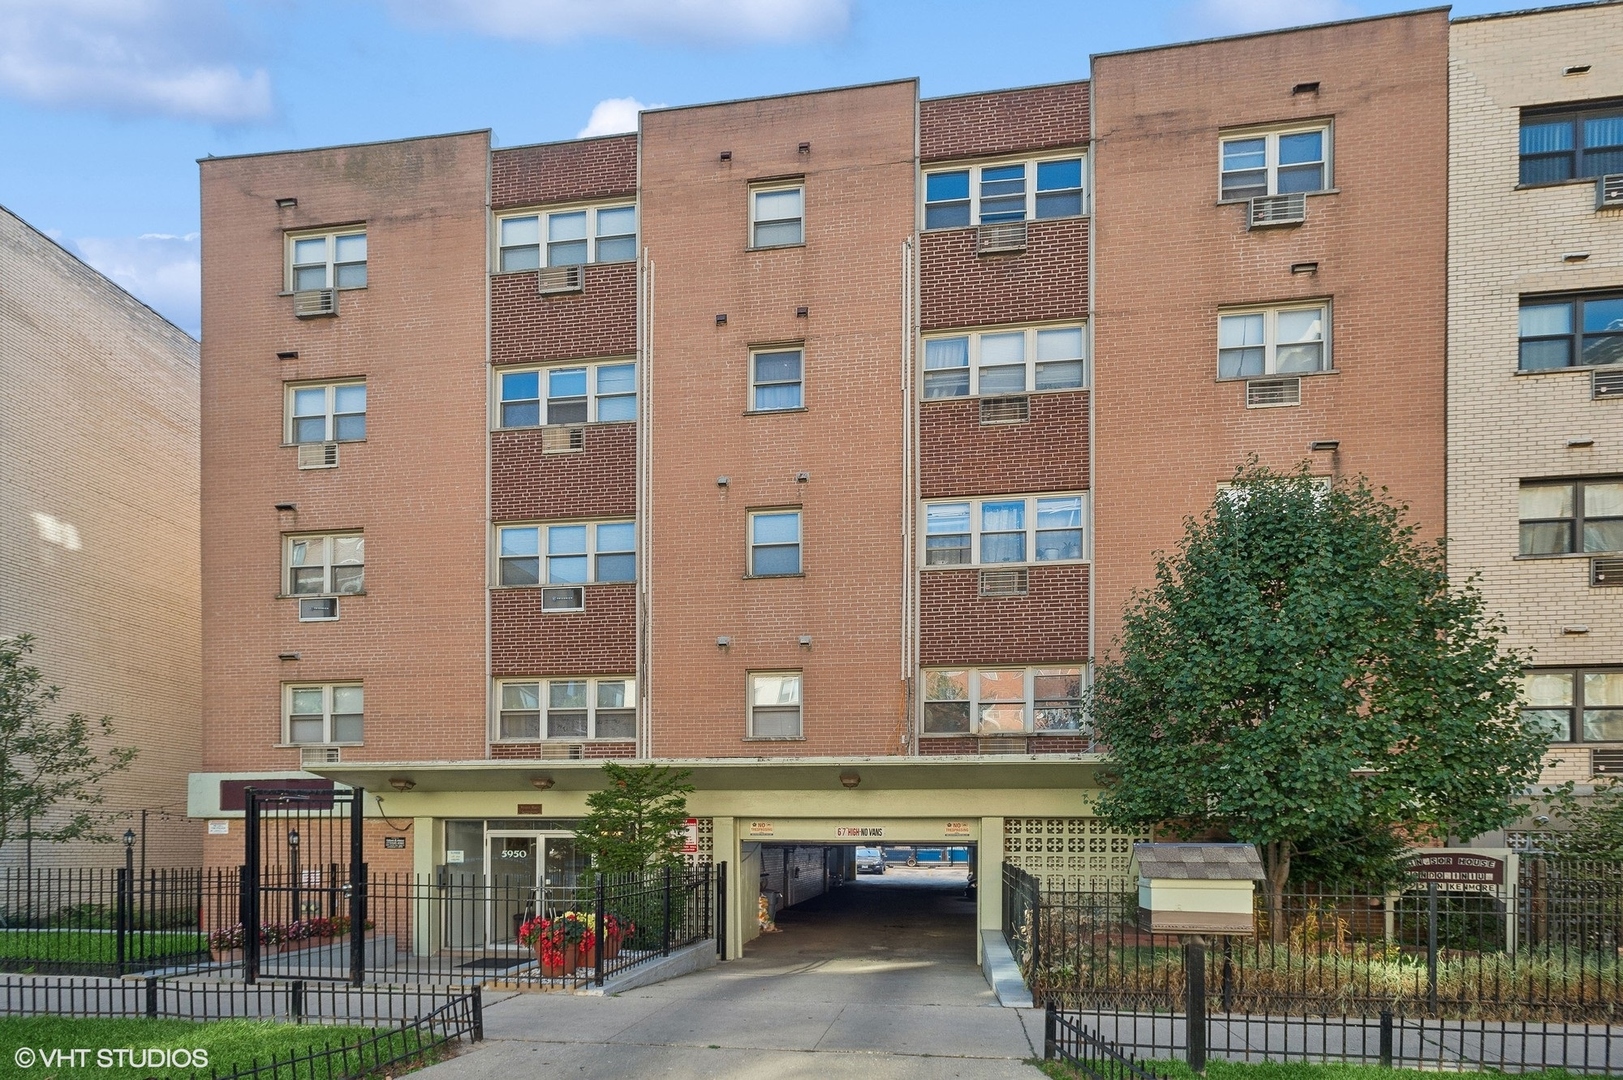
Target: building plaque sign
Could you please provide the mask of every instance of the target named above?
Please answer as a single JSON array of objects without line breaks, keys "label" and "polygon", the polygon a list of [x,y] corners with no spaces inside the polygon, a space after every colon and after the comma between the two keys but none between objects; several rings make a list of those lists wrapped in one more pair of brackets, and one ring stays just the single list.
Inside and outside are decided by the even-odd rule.
[{"label": "building plaque sign", "polygon": [[403,836],[385,836],[383,839],[383,845],[384,849],[393,850],[402,850],[406,848],[406,838]]},{"label": "building plaque sign", "polygon": [[1502,885],[1505,879],[1505,860],[1479,854],[1456,852],[1439,852],[1432,854],[1421,854],[1410,859],[1408,869],[1414,878],[1422,882],[1487,884]]}]

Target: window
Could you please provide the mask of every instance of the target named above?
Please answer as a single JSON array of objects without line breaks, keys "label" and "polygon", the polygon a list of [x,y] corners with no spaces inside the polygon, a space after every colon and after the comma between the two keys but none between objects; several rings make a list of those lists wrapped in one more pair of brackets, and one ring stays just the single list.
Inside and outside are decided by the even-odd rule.
[{"label": "window", "polygon": [[1084,558],[1084,518],[1086,494],[999,498],[927,503],[924,508],[924,563],[925,567],[1019,564],[1041,561],[1078,561]]},{"label": "window", "polygon": [[1330,132],[1327,126],[1315,128],[1248,134],[1222,138],[1220,142],[1221,164],[1220,195],[1221,199],[1247,199],[1258,196],[1303,192],[1318,192],[1329,188],[1329,160]]},{"label": "window", "polygon": [[542,266],[542,230],[545,229],[546,267],[635,260],[637,251],[636,206],[591,207],[540,214],[507,216],[498,219],[498,271],[534,270]]},{"label": "window", "polygon": [[1551,742],[1623,742],[1623,670],[1603,670],[1531,671],[1524,675],[1521,716],[1524,722],[1545,730]]},{"label": "window", "polygon": [[323,385],[289,386],[287,392],[287,441],[291,443],[316,443],[334,441],[364,441],[366,437],[366,387],[364,381]]},{"label": "window", "polygon": [[636,737],[636,700],[635,679],[628,677],[578,677],[556,679],[500,682],[497,740],[569,739],[574,740],[601,739],[631,740]]},{"label": "window", "polygon": [[781,510],[750,513],[750,575],[755,576],[783,576],[801,574],[801,512],[797,510]]},{"label": "window", "polygon": [[[285,578],[287,595],[302,597],[331,597],[362,594],[364,590],[364,537],[360,534],[338,534],[334,535],[290,536],[285,538]],[[324,617],[336,617],[336,608],[333,614]]]},{"label": "window", "polygon": [[363,288],[367,285],[367,248],[366,233],[362,230],[288,237],[289,287],[296,292],[328,288],[348,289]]},{"label": "window", "polygon": [[923,397],[927,399],[979,395],[1016,394],[1031,390],[1042,391],[1080,388],[1085,385],[1085,335],[1081,325],[926,337],[924,341]]},{"label": "window", "polygon": [[1554,483],[1522,483],[1520,490],[1520,554],[1527,555],[1623,552],[1623,480]]},{"label": "window", "polygon": [[800,186],[756,189],[751,191],[751,247],[762,248],[798,245],[804,243],[804,225],[803,214],[804,188]]},{"label": "window", "polygon": [[1078,216],[1083,213],[1082,157],[1048,160],[987,164],[925,174],[925,229],[946,229],[993,223]]},{"label": "window", "polygon": [[570,585],[633,581],[635,577],[635,526],[633,521],[596,522],[502,527],[498,531],[498,583],[502,586],[533,587],[543,584],[541,573],[543,557],[545,561],[545,585]]},{"label": "window", "polygon": [[1623,293],[1570,297],[1523,297],[1519,311],[1519,368],[1524,371],[1556,369],[1578,366],[1598,366],[1623,362]]},{"label": "window", "polygon": [[803,405],[803,350],[799,347],[791,349],[779,349],[752,351],[750,355],[751,385],[751,399],[750,408],[754,411],[770,411],[800,409]]},{"label": "window", "polygon": [[634,363],[628,360],[539,369],[503,370],[499,371],[499,427],[508,428],[636,420],[636,383]]},{"label": "window", "polygon": [[1537,185],[1623,172],[1623,102],[1613,102],[1602,105],[1523,114],[1520,131],[1520,184]]},{"label": "window", "polygon": [[1266,375],[1312,373],[1329,370],[1328,306],[1323,303],[1310,306],[1280,307],[1220,314],[1218,321],[1218,378],[1246,378]]},{"label": "window", "polygon": [[363,688],[361,684],[286,685],[285,689],[286,741],[293,744],[361,743],[363,723]]},{"label": "window", "polygon": [[941,669],[924,671],[924,733],[928,735],[989,735],[1038,732],[1081,732],[1083,669],[1080,665],[1005,669]]},{"label": "window", "polygon": [[801,738],[803,733],[801,687],[802,675],[798,672],[781,672],[777,673],[750,673],[749,678],[749,735],[753,738]]}]

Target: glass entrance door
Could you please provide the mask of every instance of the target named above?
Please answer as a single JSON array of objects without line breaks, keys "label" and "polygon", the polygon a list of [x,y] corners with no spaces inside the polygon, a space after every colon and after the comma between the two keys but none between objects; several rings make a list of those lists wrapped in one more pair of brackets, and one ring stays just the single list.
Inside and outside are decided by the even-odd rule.
[{"label": "glass entrance door", "polygon": [[492,833],[487,834],[487,853],[486,868],[488,887],[487,941],[491,947],[516,947],[518,931],[524,920],[537,912],[537,887],[539,878],[541,837],[534,833]]}]

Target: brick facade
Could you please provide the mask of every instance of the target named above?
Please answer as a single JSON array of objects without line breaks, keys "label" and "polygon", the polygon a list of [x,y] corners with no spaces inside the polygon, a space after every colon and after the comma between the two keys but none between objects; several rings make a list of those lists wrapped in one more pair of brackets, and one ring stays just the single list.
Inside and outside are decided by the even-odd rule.
[{"label": "brick facade", "polygon": [[636,346],[636,267],[633,262],[587,265],[582,293],[542,295],[537,291],[537,274],[533,271],[491,276],[491,302],[490,355],[492,364],[534,363],[634,353]]},{"label": "brick facade", "polygon": [[586,586],[584,610],[577,612],[542,612],[540,588],[504,588],[491,591],[491,670],[494,677],[632,674],[636,669],[636,586],[618,583]]},{"label": "brick facade", "polygon": [[586,424],[583,450],[576,452],[542,453],[542,429],[498,430],[491,434],[491,518],[496,522],[573,518],[635,516],[636,507],[636,425],[632,423]]},{"label": "brick facade", "polygon": [[930,162],[1087,144],[1089,137],[1089,87],[1085,81],[923,100],[918,103],[920,160]]},{"label": "brick facade", "polygon": [[1029,422],[1010,424],[981,424],[979,399],[952,399],[928,401],[920,406],[919,467],[921,498],[928,499],[1031,492],[1085,490],[1088,485],[1088,393],[1084,391],[1031,394],[1028,399]]},{"label": "brick facade", "polygon": [[1003,664],[1073,663],[1087,658],[1089,567],[1083,564],[1045,566],[1037,563],[1029,568],[1028,596],[1020,597],[980,597],[977,569],[927,571],[920,573],[920,666]]},{"label": "brick facade", "polygon": [[976,230],[972,228],[924,232],[920,237],[920,328],[925,332],[978,325],[1086,318],[1088,303],[1088,222],[1084,217],[1030,222],[1027,227],[1027,249],[1021,254],[976,255]]},{"label": "brick facade", "polygon": [[495,150],[490,159],[492,208],[497,211],[556,203],[618,197],[635,198],[637,185],[637,137],[634,133],[590,139]]}]

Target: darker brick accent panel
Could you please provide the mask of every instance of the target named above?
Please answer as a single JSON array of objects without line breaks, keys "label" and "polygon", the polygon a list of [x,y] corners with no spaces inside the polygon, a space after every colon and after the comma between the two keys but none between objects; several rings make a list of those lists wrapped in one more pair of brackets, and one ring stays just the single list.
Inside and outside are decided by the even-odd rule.
[{"label": "darker brick accent panel", "polygon": [[[550,744],[538,743],[493,743],[491,747],[492,758],[496,760],[558,760],[544,755],[544,749]],[[583,745],[582,758],[589,759],[631,758],[635,756],[637,745],[633,742],[606,742],[598,743],[588,742]]]},{"label": "darker brick accent panel", "polygon": [[496,589],[491,593],[491,671],[495,677],[612,674],[632,672],[635,668],[635,586],[630,583],[586,586],[585,611],[542,614],[540,589]]},{"label": "darker brick accent panel", "polygon": [[585,450],[577,452],[542,454],[542,429],[501,430],[492,433],[491,472],[491,514],[494,521],[605,516],[632,516],[635,512],[636,423],[588,424],[585,429]]},{"label": "darker brick accent panel", "polygon": [[637,135],[625,135],[497,150],[491,154],[491,184],[493,209],[498,209],[623,195],[634,198],[637,182]]},{"label": "darker brick accent panel", "polygon": [[1087,627],[1089,567],[1084,564],[1029,567],[1029,594],[1024,597],[982,597],[978,595],[978,572],[973,569],[920,573],[920,665],[925,667],[946,664],[1028,664],[1085,660],[1088,655]]},{"label": "darker brick accent panel", "polygon": [[491,362],[497,364],[549,361],[635,352],[636,342],[635,315],[635,263],[611,263],[586,267],[583,292],[544,296],[539,294],[534,272],[497,275],[491,278]]},{"label": "darker brick accent panel", "polygon": [[979,399],[928,400],[920,408],[920,480],[923,499],[1020,492],[1085,490],[1088,482],[1088,392],[1080,391],[1029,395],[1029,422],[1021,424],[981,425]]},{"label": "darker brick accent panel", "polygon": [[1072,218],[1028,223],[1028,249],[1022,254],[977,256],[975,228],[922,233],[920,237],[921,327],[926,331],[995,323],[1085,318],[1087,313],[1088,259],[1086,218]]},{"label": "darker brick accent panel", "polygon": [[925,100],[919,102],[920,157],[925,162],[1027,150],[1036,150],[1086,144],[1089,138],[1089,83],[1081,82],[1058,85]]}]

